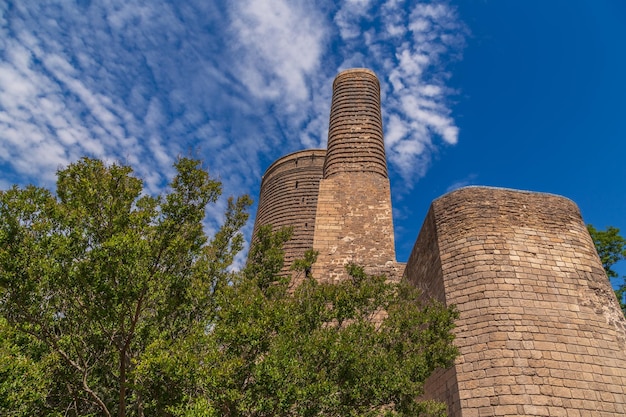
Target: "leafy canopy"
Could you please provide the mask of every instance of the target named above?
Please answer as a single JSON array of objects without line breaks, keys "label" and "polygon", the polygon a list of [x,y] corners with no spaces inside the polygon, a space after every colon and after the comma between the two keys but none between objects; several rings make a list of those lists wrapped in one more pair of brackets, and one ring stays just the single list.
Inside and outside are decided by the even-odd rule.
[{"label": "leafy canopy", "polygon": [[291,236],[290,229],[259,228],[245,270],[229,273],[234,257],[244,244],[240,230],[247,218],[248,196],[229,200],[222,227],[209,239],[202,224],[208,206],[220,196],[220,185],[193,159],[180,159],[168,191],[158,196],[144,196],[142,183],[128,167],[86,158],[58,172],[56,196],[40,187],[13,188],[0,193],[0,405],[11,416],[43,415],[96,416],[390,416],[445,415],[443,405],[418,399],[425,380],[435,369],[450,366],[456,354],[451,332],[457,311],[423,299],[414,287],[365,274],[358,266],[348,265],[350,279],[338,284],[321,283],[309,276],[316,254],[310,251],[293,266],[304,278],[297,288],[280,272],[283,265],[282,246]]},{"label": "leafy canopy", "polygon": [[[419,291],[407,284],[390,282],[383,276],[371,276],[355,265],[348,265],[350,279],[337,284],[321,283],[314,279],[307,279],[295,289],[280,275],[282,252],[276,251],[290,235],[283,230],[273,234],[269,228],[262,228],[257,235],[257,246],[266,248],[260,253],[253,248],[251,254],[255,259],[231,285],[223,288],[217,295],[219,311],[210,331],[199,335],[193,342],[193,349],[206,361],[185,361],[184,349],[163,346],[159,357],[167,359],[171,365],[185,363],[188,368],[183,374],[196,376],[192,385],[187,378],[171,379],[169,384],[185,394],[185,401],[170,409],[176,416],[445,416],[445,405],[429,401],[418,401],[425,379],[436,369],[450,366],[457,353],[451,332],[458,314],[455,309],[422,300]],[[162,367],[144,368],[147,380],[152,380]],[[309,251],[304,258],[312,261],[316,255]],[[164,352],[178,352],[173,357]]]},{"label": "leafy canopy", "polygon": [[59,363],[47,372],[55,385],[46,403],[50,410],[66,410],[75,415],[125,415],[129,408],[139,412],[145,399],[138,396],[136,370],[143,362],[149,346],[162,340],[173,340],[190,334],[198,324],[210,319],[214,288],[228,277],[226,270],[244,242],[240,230],[247,218],[248,196],[229,201],[225,224],[211,240],[207,240],[202,223],[207,205],[216,201],[221,192],[220,183],[210,178],[197,161],[184,158],[175,163],[177,173],[171,182],[169,191],[156,197],[143,195],[142,181],[133,176],[130,167],[115,164],[108,166],[98,160],[85,158],[58,172],[57,195],[38,187],[12,188],[0,194],[0,313],[17,331],[41,342]]}]

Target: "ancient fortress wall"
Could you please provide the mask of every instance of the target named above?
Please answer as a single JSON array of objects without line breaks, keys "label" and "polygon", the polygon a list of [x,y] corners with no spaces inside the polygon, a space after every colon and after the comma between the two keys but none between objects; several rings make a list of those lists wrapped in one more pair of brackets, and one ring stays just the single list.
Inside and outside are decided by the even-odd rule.
[{"label": "ancient fortress wall", "polygon": [[284,245],[285,256],[285,265],[281,274],[287,275],[291,274],[290,269],[293,260],[303,257],[304,252],[312,248],[319,186],[322,175],[326,151],[313,149],[293,153],[283,157],[275,162],[267,169],[262,181],[253,237],[261,225],[271,224],[275,230],[282,227],[293,227],[293,234],[291,240]]},{"label": "ancient fortress wall", "polygon": [[480,187],[470,187],[453,192],[434,201],[407,265],[406,277],[428,295],[458,307],[460,314],[456,331],[456,342],[461,354],[453,369],[439,373],[429,380],[427,394],[448,401],[450,416],[626,416],[626,323],[576,205],[568,199],[553,195]]},{"label": "ancient fortress wall", "polygon": [[446,194],[433,202],[406,266],[395,261],[391,200],[381,123],[378,79],[370,70],[357,69],[341,72],[334,81],[329,131],[328,150],[308,150],[287,155],[270,166],[263,178],[255,228],[263,224],[294,227],[294,238],[285,245],[287,275],[291,262],[312,247],[320,253],[312,272],[315,278],[336,281],[345,278],[345,264],[354,261],[371,273],[385,273],[394,280],[403,276],[424,291],[423,295],[457,307],[461,313],[455,329],[460,356],[452,368],[435,373],[426,384],[426,395],[447,402],[450,417],[503,416],[626,416],[626,323],[576,205],[566,198],[546,194],[482,187],[469,187]]}]

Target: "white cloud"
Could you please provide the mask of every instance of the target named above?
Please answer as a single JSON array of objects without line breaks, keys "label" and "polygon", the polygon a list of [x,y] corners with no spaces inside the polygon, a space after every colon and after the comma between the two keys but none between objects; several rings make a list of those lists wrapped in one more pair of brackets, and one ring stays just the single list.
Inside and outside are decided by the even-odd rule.
[{"label": "white cloud", "polygon": [[[164,3],[156,8],[129,3],[94,5],[83,9],[58,3],[55,8],[39,5],[27,9],[18,7],[12,12],[9,28],[2,29],[7,40],[4,66],[11,70],[0,72],[5,75],[4,83],[0,78],[0,121],[0,133],[12,131],[22,136],[27,148],[47,150],[21,154],[14,147],[3,162],[12,164],[17,172],[26,175],[26,181],[44,177],[51,180],[59,164],[65,165],[83,155],[140,163],[136,168],[140,174],[159,178],[152,181],[151,193],[157,191],[166,176],[171,173],[171,165],[179,150],[178,142],[167,139],[172,121],[159,106],[168,84],[166,70],[180,64],[179,56],[169,56],[168,45],[159,44],[161,35],[176,44],[184,26]],[[176,115],[175,121],[186,117],[184,113]],[[156,63],[157,54],[166,60]],[[155,82],[163,83],[157,90]]]},{"label": "white cloud", "polygon": [[319,65],[325,36],[324,18],[305,2],[277,0],[233,1],[231,13],[232,20],[231,25],[240,44],[235,46],[243,49],[244,54],[240,55],[241,61],[237,67],[238,75],[248,88],[250,92],[260,98],[275,99],[287,94],[295,101],[301,101],[309,98],[307,80]]},{"label": "white cloud", "polygon": [[407,123],[403,120],[396,114],[392,114],[387,118],[385,140],[387,146],[393,146],[400,141],[405,138],[409,131],[409,127]]},{"label": "white cloud", "polygon": [[334,21],[338,28],[342,39],[345,41],[353,40],[359,37],[362,31],[361,20],[369,15],[370,8],[372,5],[372,1],[364,0],[346,0],[340,3],[340,7],[334,17]]},{"label": "white cloud", "polygon": [[406,17],[404,11],[405,6],[403,0],[389,0],[381,7],[381,18],[384,29],[384,33],[387,37],[396,38],[401,38],[407,33],[406,21],[405,23]]},{"label": "white cloud", "polygon": [[[325,146],[333,78],[340,69],[368,66],[380,76],[388,155],[391,171],[401,175],[408,187],[426,172],[432,151],[442,144],[455,144],[459,135],[447,100],[452,90],[445,85],[444,68],[447,57],[460,53],[465,35],[454,9],[444,3],[419,4],[414,0],[347,0],[336,3],[329,0],[307,1],[303,0],[167,1],[112,0],[88,3],[42,2],[16,3],[10,10],[0,5],[0,147],[0,166],[10,168],[0,180],[0,184],[34,182],[51,187],[56,169],[85,155],[130,163],[145,181],[148,192],[159,192],[172,174],[171,164],[179,154],[203,158],[213,174],[224,182],[225,194],[255,193],[263,170],[275,158],[300,148]],[[222,204],[209,213],[209,230],[216,228]]]}]

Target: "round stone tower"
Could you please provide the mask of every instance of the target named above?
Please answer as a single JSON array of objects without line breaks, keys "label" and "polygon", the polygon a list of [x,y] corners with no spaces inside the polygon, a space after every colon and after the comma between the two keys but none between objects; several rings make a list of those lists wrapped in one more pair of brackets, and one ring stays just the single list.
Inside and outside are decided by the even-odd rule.
[{"label": "round stone tower", "polygon": [[369,69],[349,69],[341,73],[334,79],[327,150],[308,150],[293,153],[279,159],[270,166],[263,177],[253,239],[261,225],[271,224],[275,229],[285,226],[294,227],[292,239],[285,244],[285,265],[281,274],[290,275],[292,261],[302,257],[305,251],[312,248],[319,253],[312,271],[314,278],[330,281],[343,280],[346,276],[345,266],[350,262],[363,266],[368,273],[385,274],[394,280],[401,276],[403,267],[395,261],[395,251],[390,190],[385,154],[380,104],[380,86],[376,75]]},{"label": "round stone tower", "polygon": [[380,106],[380,88],[378,79],[372,71],[365,69],[350,69],[340,73],[335,79],[333,86],[333,93],[329,125],[327,156],[324,166],[324,178],[330,178],[339,173],[356,172],[371,172],[387,178],[387,168],[385,154]]},{"label": "round stone tower", "polygon": [[294,228],[291,240],[284,245],[285,257],[285,262],[282,274],[286,275],[290,274],[290,267],[294,259],[301,258],[305,251],[312,248],[319,183],[322,177],[322,172],[326,150],[312,149],[289,154],[275,161],[266,171],[262,179],[260,194],[253,236],[254,241],[258,228],[263,225],[272,225],[274,230],[287,226]]},{"label": "round stone tower", "polygon": [[319,253],[317,262],[313,267],[313,276],[318,279],[334,281],[346,278],[345,266],[350,262],[363,266],[368,273],[383,273],[393,278],[398,276],[398,266],[395,260],[395,252],[389,180],[387,174],[380,106],[380,88],[378,79],[372,71],[365,69],[349,69],[338,74],[333,84],[333,94],[329,124],[328,144],[323,178],[320,182],[313,247]]}]

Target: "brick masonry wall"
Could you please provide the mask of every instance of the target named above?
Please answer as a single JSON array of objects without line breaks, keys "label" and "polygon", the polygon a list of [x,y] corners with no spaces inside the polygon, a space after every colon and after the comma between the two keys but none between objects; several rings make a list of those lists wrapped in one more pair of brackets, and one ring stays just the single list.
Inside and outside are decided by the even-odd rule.
[{"label": "brick masonry wall", "polygon": [[307,150],[293,153],[279,159],[270,166],[263,177],[253,235],[253,240],[259,226],[269,224],[275,229],[287,226],[293,227],[293,234],[291,240],[284,245],[285,255],[285,265],[281,274],[291,275],[290,266],[294,259],[301,258],[306,250],[312,250],[318,193],[326,150]]},{"label": "brick masonry wall", "polygon": [[626,414],[626,324],[576,205],[568,199],[552,195],[479,187],[472,187],[455,191],[434,201],[406,268],[406,277],[432,296],[458,306],[461,316],[457,323],[456,340],[461,354],[453,370],[441,372],[429,380],[427,395],[448,400],[450,416],[622,416]]},{"label": "brick masonry wall", "polygon": [[380,106],[380,86],[375,74],[368,69],[350,69],[340,73],[334,81],[329,127],[328,147],[324,169],[324,177],[320,183],[313,248],[319,252],[317,263],[313,267],[313,276],[319,279],[334,281],[343,279],[346,275],[345,265],[351,262],[364,266],[367,273],[386,273],[398,280],[401,267],[396,264],[389,180],[387,174]]},{"label": "brick masonry wall", "polygon": [[317,208],[313,248],[319,252],[318,259],[313,268],[313,276],[319,279],[334,281],[341,280],[346,276],[345,265],[352,262],[365,267],[366,272],[375,274],[386,273],[398,278],[401,274],[395,261],[395,253],[389,181],[376,173],[354,172],[347,175],[337,175],[321,181]]}]

